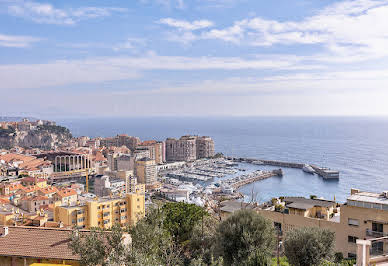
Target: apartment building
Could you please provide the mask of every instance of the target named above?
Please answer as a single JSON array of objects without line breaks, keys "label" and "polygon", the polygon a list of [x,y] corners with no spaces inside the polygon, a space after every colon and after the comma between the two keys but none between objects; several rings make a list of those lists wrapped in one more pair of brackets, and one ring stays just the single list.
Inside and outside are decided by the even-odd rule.
[{"label": "apartment building", "polygon": [[161,164],[163,163],[165,159],[164,152],[164,142],[163,142],[152,140],[148,141],[145,141],[139,144],[137,148],[138,149],[148,149],[150,154],[149,153],[149,158],[154,159],[156,164]]},{"label": "apartment building", "polygon": [[179,139],[171,138],[166,139],[166,159],[168,162],[179,161],[193,161],[197,159],[196,144],[196,136],[183,136]]},{"label": "apartment building", "polygon": [[81,204],[73,206],[56,206],[54,214],[54,222],[62,222],[66,227],[89,228],[95,227],[106,228],[110,228],[116,223],[122,226],[133,225],[140,219],[144,217],[145,213],[145,196],[141,193],[132,193],[124,195],[126,197],[108,198],[101,198],[93,200],[89,200]]},{"label": "apartment building", "polygon": [[137,181],[140,183],[148,185],[155,183],[157,180],[157,167],[155,162],[156,161],[146,157],[136,161],[135,173],[137,177]]},{"label": "apartment building", "polygon": [[196,153],[197,159],[203,158],[207,158],[211,157],[215,155],[214,141],[210,137],[206,136],[201,136],[203,137],[197,137],[196,142]]},{"label": "apartment building", "polygon": [[[379,194],[380,193],[362,192],[356,189],[352,189],[351,194],[348,198],[345,204],[340,205],[332,201],[291,197],[279,199],[273,206],[264,207],[258,210],[258,213],[273,221],[275,226],[285,235],[290,229],[301,227],[315,227],[326,228],[335,232],[335,248],[336,252],[340,252],[346,257],[352,258],[356,257],[357,251],[356,240],[373,239],[388,236],[388,192]],[[388,245],[384,239],[380,241],[373,241],[371,248],[371,256],[376,256],[388,253]]]},{"label": "apartment building", "polygon": [[193,161],[197,159],[203,158],[207,158],[213,156],[215,152],[214,149],[214,142],[211,138],[206,136],[202,137],[196,136],[182,136],[180,139],[168,138],[165,143],[166,155],[166,159],[168,162],[181,161]]}]

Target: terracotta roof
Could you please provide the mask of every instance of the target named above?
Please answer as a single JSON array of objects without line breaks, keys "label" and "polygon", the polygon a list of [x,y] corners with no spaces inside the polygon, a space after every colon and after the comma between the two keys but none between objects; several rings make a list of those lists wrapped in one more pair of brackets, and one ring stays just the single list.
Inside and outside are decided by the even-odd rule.
[{"label": "terracotta roof", "polygon": [[39,188],[39,191],[43,193],[43,194],[47,194],[54,193],[58,192],[58,189],[57,188],[52,186],[49,186],[45,188]]},{"label": "terracotta roof", "polygon": [[25,227],[17,226],[19,227],[10,226],[8,235],[0,237],[0,255],[8,256],[28,257],[46,259],[58,259],[79,260],[79,256],[73,255],[71,250],[67,247],[70,240],[70,236],[71,230],[65,229],[33,227]]},{"label": "terracotta roof", "polygon": [[36,191],[38,187],[34,186],[25,186],[24,188],[24,186],[20,188],[22,190],[27,193],[30,192]]},{"label": "terracotta roof", "polygon": [[57,193],[58,196],[62,197],[66,197],[74,195],[77,195],[77,192],[75,190],[71,189],[61,189],[63,190],[59,190]]},{"label": "terracotta roof", "polygon": [[15,184],[10,184],[9,187],[9,191],[11,192],[17,190],[25,188],[23,187],[24,186],[19,183],[13,183]]},{"label": "terracotta roof", "polygon": [[[23,182],[27,182],[32,183],[30,182],[35,182],[35,179],[34,177],[26,177],[21,180]],[[41,178],[37,178],[36,180],[39,182],[44,182],[48,180]]]}]

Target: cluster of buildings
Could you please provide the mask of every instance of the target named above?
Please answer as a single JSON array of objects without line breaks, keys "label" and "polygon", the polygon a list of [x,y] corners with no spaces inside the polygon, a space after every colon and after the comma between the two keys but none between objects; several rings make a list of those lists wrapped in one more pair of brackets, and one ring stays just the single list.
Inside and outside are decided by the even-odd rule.
[{"label": "cluster of buildings", "polygon": [[[74,227],[87,229],[93,227],[108,228],[117,223],[123,225],[133,225],[145,215],[146,196],[163,188],[165,182],[160,182],[159,170],[173,169],[186,167],[186,163],[192,162],[198,158],[210,157],[214,155],[214,143],[210,137],[182,136],[173,147],[166,145],[166,141],[172,144],[171,139],[164,141],[151,140],[142,142],[137,136],[119,135],[110,138],[94,138],[84,137],[72,138],[66,143],[49,151],[36,148],[13,147],[7,150],[0,150],[0,200],[2,207],[0,214],[0,225],[9,226],[32,226],[63,228],[70,228]],[[1,122],[0,127],[4,129],[10,127],[22,130],[33,130],[40,125],[56,125],[52,122],[39,120],[33,123],[25,119],[20,122]],[[183,148],[185,140],[195,140],[192,146]],[[193,156],[181,156],[192,152]]]},{"label": "cluster of buildings", "polygon": [[11,128],[16,129],[20,131],[27,131],[34,130],[38,129],[39,126],[43,126],[45,125],[50,126],[54,126],[57,124],[53,121],[43,120],[29,121],[29,119],[25,118],[22,121],[0,122],[0,129],[9,129]]},{"label": "cluster of buildings", "polygon": [[225,218],[230,214],[242,208],[250,208],[255,210],[261,215],[272,221],[274,226],[281,237],[294,228],[307,227],[315,227],[327,229],[335,232],[335,251],[343,254],[345,258],[364,258],[367,253],[367,261],[365,265],[372,265],[383,261],[387,262],[388,246],[388,192],[376,193],[361,191],[357,189],[352,189],[350,195],[344,204],[340,204],[334,201],[315,198],[291,197],[286,197],[274,198],[269,202],[260,206],[233,201],[229,201],[221,202],[220,213],[221,217]]}]

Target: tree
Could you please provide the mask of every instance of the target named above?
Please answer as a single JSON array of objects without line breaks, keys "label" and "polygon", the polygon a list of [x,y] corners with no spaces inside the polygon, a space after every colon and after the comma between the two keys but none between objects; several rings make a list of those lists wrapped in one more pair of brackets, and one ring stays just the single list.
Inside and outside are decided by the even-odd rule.
[{"label": "tree", "polygon": [[251,265],[261,265],[259,264],[254,264],[265,261],[270,258],[274,249],[275,241],[275,236],[273,227],[270,221],[261,216],[254,211],[245,209],[236,212],[220,224],[217,230],[217,247],[218,255],[222,256],[226,265],[238,265],[242,264]]},{"label": "tree", "polygon": [[160,209],[151,209],[147,214],[147,216],[138,222],[134,228],[130,229],[130,233],[132,238],[132,243],[126,258],[127,265],[177,265],[181,264],[181,249],[174,241],[169,231],[163,226],[166,218],[165,214]]},{"label": "tree", "polygon": [[72,231],[70,238],[71,240],[68,245],[74,254],[78,254],[80,257],[80,264],[85,266],[98,265],[121,265],[125,256],[125,245],[122,243],[123,231],[118,224],[111,228],[111,231],[103,231],[98,228],[94,228],[88,233],[77,230]]},{"label": "tree", "polygon": [[218,225],[219,225],[219,220],[211,216],[204,216],[204,219],[196,224],[193,229],[190,240],[188,244],[188,249],[191,258],[195,258],[196,259],[201,258],[201,262],[205,263],[210,265],[214,259],[215,238]]},{"label": "tree", "polygon": [[289,261],[291,265],[299,266],[303,266],[318,265],[325,259],[331,259],[333,254],[334,246],[334,240],[335,236],[334,232],[330,231],[326,229],[314,228],[298,228],[300,229],[295,229],[287,233],[285,238],[284,243],[285,254]]},{"label": "tree", "polygon": [[176,242],[180,244],[188,240],[191,236],[192,231],[194,227],[203,217],[209,214],[201,207],[197,206],[194,204],[189,204],[181,202],[171,202],[166,204],[161,208],[165,216],[164,222],[164,226],[166,230],[168,230],[173,237]]}]

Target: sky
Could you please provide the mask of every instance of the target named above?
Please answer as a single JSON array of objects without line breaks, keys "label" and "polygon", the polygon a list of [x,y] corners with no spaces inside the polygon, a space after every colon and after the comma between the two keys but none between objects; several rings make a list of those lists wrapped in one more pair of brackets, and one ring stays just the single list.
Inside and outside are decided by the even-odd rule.
[{"label": "sky", "polygon": [[112,0],[101,1],[83,0],[28,1],[19,0],[0,0],[0,115],[34,116],[47,118],[74,117],[193,116],[350,116],[388,116],[388,0],[350,0],[346,1],[320,0]]}]

